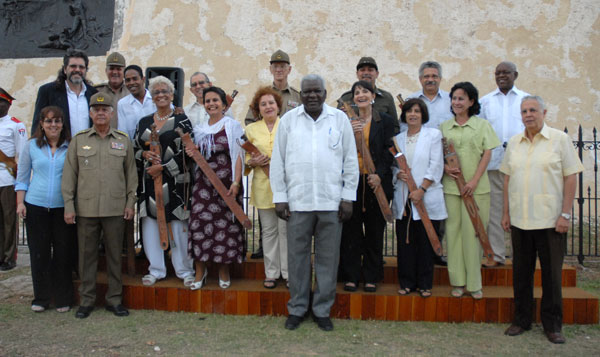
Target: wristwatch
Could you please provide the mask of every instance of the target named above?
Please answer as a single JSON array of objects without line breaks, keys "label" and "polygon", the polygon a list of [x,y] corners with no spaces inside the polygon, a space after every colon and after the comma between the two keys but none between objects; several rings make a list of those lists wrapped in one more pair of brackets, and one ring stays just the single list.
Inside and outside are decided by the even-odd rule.
[{"label": "wristwatch", "polygon": [[427,192],[427,189],[422,186],[419,186],[419,190],[420,188],[424,193]]},{"label": "wristwatch", "polygon": [[561,215],[559,215],[567,220],[570,220],[572,218],[571,214],[565,213],[561,213]]}]

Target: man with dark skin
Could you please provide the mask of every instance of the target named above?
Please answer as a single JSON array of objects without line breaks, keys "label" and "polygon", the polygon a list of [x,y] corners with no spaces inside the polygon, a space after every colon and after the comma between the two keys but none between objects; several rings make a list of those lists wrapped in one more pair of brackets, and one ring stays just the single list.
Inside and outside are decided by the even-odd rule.
[{"label": "man with dark skin", "polygon": [[490,244],[494,253],[494,262],[485,264],[486,266],[504,264],[506,257],[506,250],[505,235],[501,225],[503,201],[503,189],[504,175],[499,170],[506,144],[512,136],[522,132],[524,128],[521,117],[520,108],[521,100],[529,94],[517,88],[514,83],[518,76],[516,64],[504,60],[495,69],[495,80],[498,88],[480,99],[481,109],[479,116],[489,121],[498,137],[503,144],[492,150],[492,156],[487,169],[490,183],[490,199],[491,203],[489,220],[487,230]]},{"label": "man with dark skin", "polygon": [[311,243],[314,235],[315,257],[314,262],[317,285],[314,295],[312,307],[313,319],[321,330],[330,331],[334,328],[329,316],[335,297],[342,223],[352,216],[352,203],[356,198],[356,190],[358,183],[358,162],[352,128],[346,115],[341,111],[324,104],[327,94],[323,78],[315,74],[305,76],[301,83],[301,98],[303,105],[289,111],[281,118],[275,141],[271,162],[271,186],[277,215],[288,222],[288,263],[290,298],[288,305],[289,316],[285,324],[285,329],[294,330],[299,326],[308,310],[311,281]]}]

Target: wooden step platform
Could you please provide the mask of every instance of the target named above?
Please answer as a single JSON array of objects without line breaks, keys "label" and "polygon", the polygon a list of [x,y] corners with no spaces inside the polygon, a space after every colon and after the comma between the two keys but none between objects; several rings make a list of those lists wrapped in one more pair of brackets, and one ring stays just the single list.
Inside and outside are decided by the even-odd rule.
[{"label": "wooden step platform", "polygon": [[[397,295],[397,284],[380,284],[377,293],[365,293],[360,290],[354,293],[344,292],[340,283],[337,288],[336,301],[332,309],[332,316],[338,318],[367,319],[399,321],[483,322],[509,323],[514,309],[512,287],[503,285],[499,286],[484,286],[484,299],[476,301],[469,296],[454,298],[450,296],[451,288],[447,285],[434,285],[431,298],[422,298],[416,294],[405,296]],[[158,282],[153,287],[144,287],[141,282],[142,275],[131,276],[123,275],[123,304],[132,309],[145,309],[241,315],[286,315],[289,292],[282,283],[275,289],[264,289],[261,278],[247,279],[233,279],[231,288],[224,290],[219,288],[215,277],[209,278],[207,285],[198,291],[192,291],[182,285],[182,281],[176,278],[168,278]],[[564,324],[598,324],[598,298],[576,287],[563,287]],[[101,271],[98,275],[97,296],[99,305],[104,304],[104,296],[107,286],[106,274]],[[536,317],[539,323],[541,288],[536,287],[534,293],[537,309]]]}]

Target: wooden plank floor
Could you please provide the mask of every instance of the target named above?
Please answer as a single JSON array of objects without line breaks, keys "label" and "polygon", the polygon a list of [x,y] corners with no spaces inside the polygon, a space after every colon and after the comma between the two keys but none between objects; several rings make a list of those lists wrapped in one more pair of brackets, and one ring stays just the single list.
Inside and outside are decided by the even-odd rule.
[{"label": "wooden plank floor", "polygon": [[[341,282],[337,288],[336,301],[332,309],[332,316],[339,318],[366,319],[398,321],[486,322],[509,323],[514,309],[512,287],[506,286],[484,286],[484,299],[476,301],[469,296],[454,298],[450,296],[451,287],[447,285],[435,285],[432,290],[433,296],[426,299],[414,294],[407,296],[397,295],[397,284],[380,284],[377,293],[365,293],[360,290],[355,293],[344,292]],[[153,287],[146,287],[141,284],[141,275],[135,276],[123,276],[123,304],[131,309],[144,309],[242,315],[287,315],[286,304],[289,298],[289,292],[282,283],[276,289],[265,289],[260,279],[234,279],[231,288],[224,290],[219,288],[216,278],[210,278],[204,289],[193,291],[186,289],[178,278],[168,278],[158,282]],[[598,298],[576,287],[563,287],[564,324],[598,324]],[[106,273],[100,272],[98,276],[97,301],[98,305],[103,305],[106,288]],[[539,323],[539,309],[542,288],[536,287],[534,293],[537,309],[537,320]]]}]

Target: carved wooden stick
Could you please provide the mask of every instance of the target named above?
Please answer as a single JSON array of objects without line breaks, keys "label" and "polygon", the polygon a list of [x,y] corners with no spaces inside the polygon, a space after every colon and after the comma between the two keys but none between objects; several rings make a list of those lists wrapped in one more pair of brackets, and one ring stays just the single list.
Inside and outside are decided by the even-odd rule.
[{"label": "carved wooden stick", "polygon": [[[258,148],[253,144],[249,141],[245,134],[240,137],[242,138],[237,140],[238,145],[240,145],[245,151],[250,153],[253,154],[260,155],[262,154]],[[269,179],[269,171],[270,165],[268,164],[264,166],[260,167]]]},{"label": "carved wooden stick", "polygon": [[[363,163],[370,174],[376,174],[376,169],[368,148],[367,147],[362,132],[354,132],[357,149],[363,159]],[[394,219],[390,206],[382,187],[381,184],[373,189],[375,195],[382,214],[386,221],[392,223]],[[347,101],[342,103],[346,111],[346,113],[351,120],[358,120],[353,109]],[[365,186],[368,182],[364,182]]]},{"label": "carved wooden stick", "polygon": [[[185,147],[192,148],[193,152],[191,156],[196,163],[206,176],[238,220],[239,220],[246,229],[249,229],[253,226],[251,222],[244,212],[242,207],[237,202],[234,197],[228,195],[228,190],[209,165],[205,158],[202,155],[188,133],[185,133],[179,128],[174,129],[180,136]],[[232,158],[233,160],[237,158]]]},{"label": "carved wooden stick", "polygon": [[[465,196],[461,195],[461,197],[469,215],[469,216],[481,245],[487,258],[487,264],[494,264],[493,257],[494,256],[485,227],[479,215],[479,209],[473,197],[474,196]],[[443,138],[444,156],[446,163],[449,167],[460,169],[460,162],[457,154],[454,148],[453,143],[445,138]],[[455,180],[460,193],[461,192],[466,184],[466,181],[461,170]]]},{"label": "carved wooden stick", "polygon": [[[420,216],[429,240],[434,251],[438,256],[442,256],[442,248],[439,239],[426,210],[423,199],[417,203],[413,202]],[[406,182],[410,193],[419,189],[416,184],[412,175],[405,156],[397,147],[395,139],[394,142],[394,146],[389,147],[389,150],[395,158],[398,164],[400,169],[407,173],[408,178]]]},{"label": "carved wooden stick", "polygon": [[[169,245],[168,240],[168,235],[166,217],[163,194],[163,188],[162,173],[154,178],[154,183],[155,199],[157,222],[159,230],[160,245],[163,250],[167,249]],[[161,148],[159,140],[159,136],[157,131],[156,124],[151,124],[151,130],[149,146],[150,151],[158,155],[159,158],[162,157],[161,152]],[[160,165],[162,160],[157,159],[152,162],[153,165]]]}]

